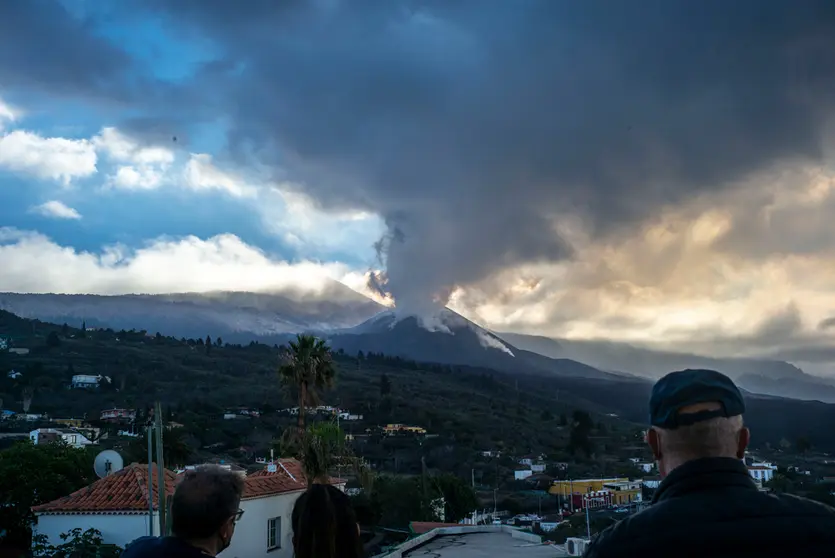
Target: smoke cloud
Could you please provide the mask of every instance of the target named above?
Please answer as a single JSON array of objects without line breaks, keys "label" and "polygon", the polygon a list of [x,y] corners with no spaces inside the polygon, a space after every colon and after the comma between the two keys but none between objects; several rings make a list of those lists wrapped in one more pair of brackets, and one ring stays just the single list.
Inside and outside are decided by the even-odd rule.
[{"label": "smoke cloud", "polygon": [[466,0],[357,0],[265,1],[149,0],[136,5],[163,17],[170,29],[208,42],[220,54],[173,94],[159,90],[154,100],[180,119],[204,120],[219,113],[228,117],[229,156],[241,163],[255,162],[292,181],[324,209],[373,211],[385,218],[389,231],[377,246],[386,270],[372,279],[374,288],[390,293],[400,308],[421,311],[445,304],[458,287],[481,281],[509,267],[578,258],[576,236],[606,241],[632,231],[665,208],[731,188],[753,174],[779,165],[820,164],[824,157],[822,138],[835,108],[835,3],[828,0],[640,1]]}]

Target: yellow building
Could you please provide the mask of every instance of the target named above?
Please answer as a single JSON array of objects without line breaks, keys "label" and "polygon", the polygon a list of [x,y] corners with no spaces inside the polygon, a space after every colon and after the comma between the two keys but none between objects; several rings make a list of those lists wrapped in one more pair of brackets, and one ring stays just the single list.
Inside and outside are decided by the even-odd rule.
[{"label": "yellow building", "polygon": [[606,483],[602,486],[612,493],[611,504],[620,505],[629,504],[637,501],[641,501],[642,485],[641,481],[630,481],[626,481]]},{"label": "yellow building", "polygon": [[415,426],[409,426],[401,424],[388,424],[382,429],[386,435],[391,435],[397,433],[409,433],[421,435],[426,434],[426,430],[424,428]]},{"label": "yellow building", "polygon": [[556,495],[566,496],[570,494],[582,494],[599,491],[604,489],[604,485],[611,483],[617,483],[628,482],[629,478],[605,478],[603,479],[589,479],[567,480],[554,480],[549,490],[549,494]]}]

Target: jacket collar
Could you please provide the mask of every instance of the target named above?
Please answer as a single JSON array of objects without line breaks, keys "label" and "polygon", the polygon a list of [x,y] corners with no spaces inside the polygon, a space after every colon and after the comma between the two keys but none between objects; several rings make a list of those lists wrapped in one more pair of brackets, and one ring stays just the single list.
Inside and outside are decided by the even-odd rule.
[{"label": "jacket collar", "polygon": [[733,487],[754,490],[758,490],[757,486],[751,478],[745,465],[740,459],[722,457],[718,458],[703,458],[690,461],[674,469],[661,483],[651,502],[655,503],[670,498],[674,498],[691,492],[704,491]]}]

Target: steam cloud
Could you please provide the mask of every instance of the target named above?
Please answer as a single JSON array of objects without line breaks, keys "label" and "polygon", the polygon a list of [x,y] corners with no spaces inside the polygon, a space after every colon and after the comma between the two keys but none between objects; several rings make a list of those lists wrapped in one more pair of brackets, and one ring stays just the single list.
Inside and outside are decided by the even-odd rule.
[{"label": "steam cloud", "polygon": [[[830,0],[642,1],[464,0],[368,0],[264,1],[150,0],[140,8],[153,10],[185,34],[196,32],[222,53],[185,86],[156,88],[157,116],[198,121],[229,114],[231,155],[244,162],[254,159],[293,181],[324,208],[358,208],[383,215],[390,231],[378,246],[386,271],[372,280],[375,287],[391,293],[400,308],[421,311],[444,304],[457,286],[475,282],[506,266],[574,257],[574,248],[558,226],[569,216],[595,239],[619,233],[670,205],[707,191],[728,188],[747,174],[784,162],[822,160],[822,134],[835,106],[835,4]],[[78,87],[99,83],[86,75]]]}]

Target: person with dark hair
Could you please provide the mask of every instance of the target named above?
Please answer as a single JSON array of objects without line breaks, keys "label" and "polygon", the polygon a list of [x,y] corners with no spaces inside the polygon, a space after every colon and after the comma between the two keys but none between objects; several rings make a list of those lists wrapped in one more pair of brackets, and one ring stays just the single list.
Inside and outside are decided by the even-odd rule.
[{"label": "person with dark hair", "polygon": [[743,421],[745,402],[741,392],[730,378],[716,371],[690,369],[667,374],[654,385],[649,402],[650,427],[646,437],[663,479],[648,508],[625,519],[601,532],[584,553],[586,558],[725,557],[780,557],[794,555],[806,558],[835,556],[835,509],[818,502],[788,494],[774,494],[759,490],[743,461],[751,433]]},{"label": "person with dark hair", "polygon": [[292,515],[293,543],[295,558],[362,558],[363,551],[357,519],[348,496],[338,489],[330,485],[314,484],[296,500]]},{"label": "person with dark hair", "polygon": [[171,502],[172,536],[158,537],[142,537],[129,544],[120,558],[193,558],[217,555],[230,545],[236,523],[244,513],[239,508],[244,486],[243,477],[217,466],[202,466],[186,472],[176,488]]}]

